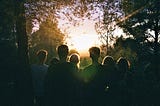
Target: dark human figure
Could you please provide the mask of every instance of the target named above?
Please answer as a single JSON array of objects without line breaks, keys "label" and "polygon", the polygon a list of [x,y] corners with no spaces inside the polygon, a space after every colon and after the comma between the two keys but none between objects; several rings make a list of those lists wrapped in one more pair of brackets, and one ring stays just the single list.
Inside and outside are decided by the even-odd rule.
[{"label": "dark human figure", "polygon": [[115,87],[116,87],[116,99],[118,100],[116,100],[118,104],[122,104],[123,106],[127,106],[132,104],[133,102],[132,103],[133,97],[132,98],[133,92],[133,81],[132,81],[133,79],[132,74],[130,70],[130,64],[128,60],[125,58],[121,57],[117,60],[118,74],[118,81]]},{"label": "dark human figure", "polygon": [[102,62],[104,75],[106,79],[108,86],[110,86],[113,82],[114,84],[114,80],[115,82],[117,78],[116,74],[117,76],[117,69],[116,64],[112,56],[108,56],[104,57],[104,58]]},{"label": "dark human figure", "polygon": [[130,64],[128,60],[126,58],[120,57],[117,61],[117,65],[120,73],[122,76],[122,78],[125,74],[123,73],[127,73],[130,69]]},{"label": "dark human figure", "polygon": [[85,77],[84,81],[87,83],[92,82],[90,81],[94,80],[95,77],[99,70],[100,72],[102,68],[102,66],[98,61],[99,56],[100,58],[100,49],[97,47],[91,47],[89,50],[90,57],[92,60],[92,64],[85,68],[84,71]]},{"label": "dark human figure", "polygon": [[38,59],[38,63],[36,64],[31,65],[32,73],[33,85],[34,89],[35,103],[36,106],[44,106],[44,80],[48,69],[48,65],[45,64],[46,60],[47,60],[47,56],[48,52],[45,50],[39,50],[36,54],[36,55]]},{"label": "dark human figure", "polygon": [[[48,70],[52,69],[53,68],[59,63],[59,60],[55,57],[53,57],[50,62]],[[49,70],[47,74],[47,76],[49,72],[50,74]]]},{"label": "dark human figure", "polygon": [[72,106],[74,102],[72,101],[75,94],[74,91],[74,82],[75,84],[73,77],[73,65],[69,62],[67,62],[67,58],[69,51],[68,46],[66,45],[60,45],[57,50],[59,57],[59,61],[56,65],[55,67],[49,68],[49,70],[47,71],[51,72],[47,74],[49,74],[49,77],[45,79],[49,82],[46,82],[47,89],[46,87],[46,89],[48,93],[46,95],[46,106]]},{"label": "dark human figure", "polygon": [[82,91],[83,82],[81,78],[82,71],[81,71],[79,67],[80,61],[80,55],[76,53],[74,53],[70,55],[69,60],[70,63],[73,64],[74,70],[73,71],[74,75],[73,73],[74,77],[74,79],[76,83],[75,84],[75,96],[74,99],[75,97],[74,102],[75,102],[74,105],[78,106],[82,106],[83,104],[83,89]]},{"label": "dark human figure", "polygon": [[98,105],[99,103],[100,98],[99,96],[101,95],[100,91],[100,87],[99,83],[100,85],[99,77],[100,79],[100,74],[102,70],[102,66],[98,61],[99,56],[100,58],[100,49],[97,47],[91,47],[89,50],[90,57],[92,60],[92,64],[87,67],[83,70],[84,80],[85,83],[84,88],[84,96],[85,102],[84,100],[85,105],[89,106],[94,105]]},{"label": "dark human figure", "polygon": [[78,80],[82,80],[81,76],[82,72],[82,69],[81,71],[79,64],[80,66],[80,58],[79,54],[75,53],[71,54],[69,58],[69,62],[73,65],[74,69],[73,74],[74,72],[74,77]]},{"label": "dark human figure", "polygon": [[103,98],[103,103],[108,106],[113,105],[114,101],[115,103],[114,98],[114,86],[118,79],[117,78],[117,69],[116,64],[112,56],[105,56],[102,62],[103,68],[103,74],[101,75],[103,79],[102,83],[103,81],[103,85],[104,93],[102,100]]},{"label": "dark human figure", "polygon": [[69,62],[73,64],[77,70],[78,72],[79,70],[80,58],[80,56],[76,53],[72,54],[71,55],[69,58]]}]

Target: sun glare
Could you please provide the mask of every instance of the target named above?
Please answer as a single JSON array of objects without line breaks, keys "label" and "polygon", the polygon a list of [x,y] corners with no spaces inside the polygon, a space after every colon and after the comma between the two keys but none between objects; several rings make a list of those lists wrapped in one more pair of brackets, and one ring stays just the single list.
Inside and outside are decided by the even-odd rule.
[{"label": "sun glare", "polygon": [[70,48],[78,50],[78,52],[82,55],[88,55],[88,49],[93,46],[98,46],[98,41],[97,43],[98,40],[97,35],[93,35],[83,34],[85,35],[76,36],[72,37],[70,42],[72,42],[72,47]]}]

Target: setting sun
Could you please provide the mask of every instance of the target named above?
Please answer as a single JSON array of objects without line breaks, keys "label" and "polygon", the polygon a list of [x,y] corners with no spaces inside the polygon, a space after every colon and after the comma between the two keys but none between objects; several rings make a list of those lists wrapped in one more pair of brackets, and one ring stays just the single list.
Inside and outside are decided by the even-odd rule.
[{"label": "setting sun", "polygon": [[72,46],[69,46],[73,49],[79,50],[77,51],[82,55],[87,55],[88,53],[88,49],[92,46],[98,46],[98,41],[97,43],[98,39],[97,35],[91,35],[85,34],[83,35],[77,36],[73,36],[70,40],[69,42],[72,42]]}]

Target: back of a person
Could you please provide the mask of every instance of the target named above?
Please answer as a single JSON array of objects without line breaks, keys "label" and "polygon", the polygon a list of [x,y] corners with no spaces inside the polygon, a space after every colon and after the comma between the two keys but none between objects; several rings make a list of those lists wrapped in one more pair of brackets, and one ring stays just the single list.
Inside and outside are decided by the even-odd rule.
[{"label": "back of a person", "polygon": [[33,79],[33,83],[34,91],[36,96],[43,96],[44,94],[44,79],[48,69],[48,66],[46,65],[35,65],[37,64],[31,66]]},{"label": "back of a person", "polygon": [[34,104],[38,106],[43,106],[44,104],[44,95],[45,95],[44,91],[45,93],[44,89],[45,77],[48,69],[48,65],[45,64],[45,63],[47,59],[48,52],[46,50],[40,49],[42,50],[37,51],[36,55],[37,59],[37,63],[36,63],[32,65],[31,66],[32,78],[33,82],[34,94],[34,98],[35,102]]},{"label": "back of a person", "polygon": [[70,105],[72,99],[74,94],[73,95],[74,91],[73,93],[74,87],[73,89],[74,85],[74,82],[72,70],[72,64],[71,64],[68,62],[63,62],[65,63],[61,63],[57,64],[57,65],[54,70],[52,77],[52,89],[51,93],[52,95],[52,99],[51,97],[53,105],[57,106],[61,106],[65,105],[66,106]]},{"label": "back of a person", "polygon": [[132,88],[133,90],[132,85],[133,84],[131,79],[132,79],[131,73],[129,71],[130,66],[129,62],[126,58],[122,57],[120,57],[117,62],[118,72],[118,81],[115,86],[115,92],[116,92],[115,96],[117,97],[116,99],[117,103],[120,103],[124,105],[124,106],[128,106],[128,105],[132,104]]},{"label": "back of a person", "polygon": [[49,89],[47,96],[48,96],[46,101],[49,101],[45,103],[48,105],[46,106],[71,106],[72,104],[72,100],[74,93],[74,84],[73,73],[72,74],[73,69],[73,65],[70,63],[66,61],[68,54],[68,46],[66,45],[60,45],[57,50],[59,56],[59,60],[58,64],[50,69],[51,74],[48,81],[49,81],[48,86],[49,86],[48,90]]},{"label": "back of a person", "polygon": [[99,104],[98,101],[99,103],[100,95],[101,95],[100,92],[101,85],[99,84],[101,84],[100,80],[101,82],[100,77],[101,79],[102,65],[100,64],[92,64],[90,65],[84,69],[82,73],[84,78],[83,94],[85,95],[83,95],[84,97],[84,102],[85,106],[90,106],[94,104],[94,105]]},{"label": "back of a person", "polygon": [[97,64],[97,65],[92,64],[90,65],[83,70],[84,78],[85,83],[89,83],[93,81],[98,74],[102,69],[102,65],[101,64]]},{"label": "back of a person", "polygon": [[117,68],[115,63],[113,57],[109,56],[107,56],[103,59],[102,63],[103,67],[103,76],[106,84],[107,82],[108,86],[112,85],[116,80],[117,82]]},{"label": "back of a person", "polygon": [[100,49],[97,47],[91,47],[89,50],[90,57],[92,60],[92,62],[88,67],[84,68],[83,72],[84,74],[84,79],[85,83],[93,82],[91,81],[95,79],[95,78],[98,74],[98,71],[99,73],[102,69],[102,66],[99,62],[98,60],[100,56]]},{"label": "back of a person", "polygon": [[104,90],[103,93],[103,98],[102,96],[103,102],[103,104],[106,105],[110,106],[114,105],[115,99],[114,95],[115,95],[114,89],[115,85],[116,82],[117,84],[117,68],[113,57],[108,55],[106,56],[105,56],[102,62],[103,69],[102,70],[102,76],[101,74],[102,80],[102,86]]},{"label": "back of a person", "polygon": [[90,57],[92,60],[92,64],[87,67],[83,70],[84,82],[84,89],[83,87],[84,91],[85,105],[91,106],[92,105],[96,105],[100,104],[101,88],[101,78],[102,66],[98,61],[99,56],[100,58],[100,49],[97,47],[92,47],[89,49]]},{"label": "back of a person", "polygon": [[73,66],[74,67],[73,72],[76,79],[80,78],[79,77],[80,68],[79,70],[80,59],[80,55],[76,53],[74,53],[69,56],[69,60],[68,60]]}]

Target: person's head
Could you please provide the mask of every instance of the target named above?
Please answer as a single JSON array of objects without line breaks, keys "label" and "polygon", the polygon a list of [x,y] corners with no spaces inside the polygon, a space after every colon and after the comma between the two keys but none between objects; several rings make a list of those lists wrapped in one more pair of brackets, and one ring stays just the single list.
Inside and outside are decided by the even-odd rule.
[{"label": "person's head", "polygon": [[42,49],[43,50],[39,50],[36,54],[38,58],[40,64],[44,64],[46,62],[48,53],[47,51]]},{"label": "person's head", "polygon": [[72,54],[71,55],[69,58],[69,62],[70,62],[77,65],[79,67],[80,60],[80,56],[76,53]]},{"label": "person's head", "polygon": [[130,64],[128,60],[126,58],[120,57],[117,61],[118,70],[119,69],[125,71],[129,70],[130,68]]},{"label": "person's head", "polygon": [[61,45],[59,46],[57,52],[58,50],[58,53],[60,60],[66,60],[67,58],[67,56],[69,52],[68,46],[66,45]]},{"label": "person's head", "polygon": [[102,62],[102,65],[110,66],[114,66],[115,64],[114,60],[112,56],[105,56]]},{"label": "person's head", "polygon": [[100,49],[97,47],[92,47],[89,49],[90,57],[93,59],[91,60],[96,60],[97,61],[100,56]]}]

